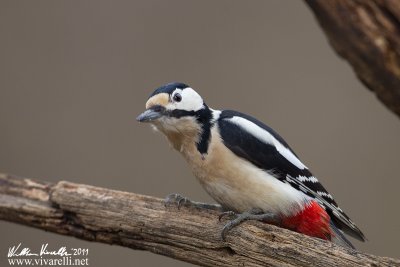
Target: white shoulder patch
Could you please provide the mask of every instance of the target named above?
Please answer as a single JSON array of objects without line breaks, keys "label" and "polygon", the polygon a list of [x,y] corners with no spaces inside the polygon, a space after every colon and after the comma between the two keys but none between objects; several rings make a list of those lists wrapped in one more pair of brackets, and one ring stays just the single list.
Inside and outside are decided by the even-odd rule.
[{"label": "white shoulder patch", "polygon": [[242,117],[234,116],[234,117],[226,119],[237,125],[261,141],[267,144],[273,145],[281,155],[294,165],[300,169],[306,169],[307,167],[287,148],[281,143],[271,134],[267,131],[254,123]]}]

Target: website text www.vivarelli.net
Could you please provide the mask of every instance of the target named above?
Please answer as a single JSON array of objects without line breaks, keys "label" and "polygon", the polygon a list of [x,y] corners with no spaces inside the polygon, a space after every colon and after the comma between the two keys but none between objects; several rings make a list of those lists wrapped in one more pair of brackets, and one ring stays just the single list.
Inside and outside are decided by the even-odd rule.
[{"label": "website text www.vivarelli.net", "polygon": [[89,258],[88,256],[89,252],[89,248],[67,248],[66,246],[62,246],[54,249],[49,247],[48,243],[40,245],[40,249],[32,249],[19,243],[20,244],[9,247],[8,254],[7,253],[9,266],[89,266]]}]

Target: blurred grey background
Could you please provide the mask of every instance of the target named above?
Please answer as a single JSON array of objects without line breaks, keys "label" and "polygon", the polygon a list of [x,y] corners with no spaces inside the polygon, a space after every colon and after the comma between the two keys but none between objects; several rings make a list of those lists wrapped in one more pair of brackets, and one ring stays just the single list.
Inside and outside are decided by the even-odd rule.
[{"label": "blurred grey background", "polygon": [[[189,84],[198,91],[212,108],[230,108],[254,115],[278,131],[335,197],[341,206],[365,233],[369,241],[364,244],[354,241],[359,250],[383,256],[400,257],[398,242],[400,238],[399,187],[400,120],[385,108],[356,78],[348,64],[334,54],[311,12],[302,1],[229,1],[182,1],[145,0],[141,1],[0,1],[0,172],[52,181],[65,180],[162,197],[175,191],[198,201],[214,202],[201,188],[178,153],[170,149],[164,137],[153,132],[148,126],[137,123],[134,118],[143,110],[147,98],[154,88],[171,81],[181,81]],[[47,242],[52,246],[61,246],[90,248],[90,266],[128,265],[133,266],[186,266],[190,265],[146,252],[83,241],[1,221],[0,226],[0,265],[5,266],[8,247],[21,243],[35,248]]]}]

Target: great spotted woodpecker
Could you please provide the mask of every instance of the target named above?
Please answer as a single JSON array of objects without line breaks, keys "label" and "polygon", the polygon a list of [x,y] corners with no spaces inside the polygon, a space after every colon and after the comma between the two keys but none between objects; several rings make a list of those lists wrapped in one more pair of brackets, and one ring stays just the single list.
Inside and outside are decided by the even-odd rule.
[{"label": "great spotted woodpecker", "polygon": [[331,241],[340,245],[354,248],[342,232],[364,242],[365,238],[360,230],[338,206],[333,198],[281,137],[271,128],[251,116],[233,110],[215,110],[208,107],[198,93],[186,84],[180,83],[170,83],[156,89],[147,100],[145,111],[136,118],[140,122],[150,122],[156,129],[164,134],[175,149],[180,152],[189,164],[194,174],[204,188],[225,210],[239,214],[236,219],[228,223],[223,230],[223,238],[228,230],[247,219],[255,219],[274,222],[285,228],[311,236]]}]

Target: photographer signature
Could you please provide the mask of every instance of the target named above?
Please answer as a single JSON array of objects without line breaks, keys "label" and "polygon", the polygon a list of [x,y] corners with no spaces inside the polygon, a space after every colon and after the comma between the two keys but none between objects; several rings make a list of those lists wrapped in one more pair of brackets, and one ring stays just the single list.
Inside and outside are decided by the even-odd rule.
[{"label": "photographer signature", "polygon": [[67,256],[71,256],[72,254],[67,252],[67,248],[65,246],[61,247],[57,250],[48,250],[48,243],[42,245],[39,253],[32,252],[30,248],[26,247],[20,247],[23,245],[20,243],[16,246],[10,247],[8,253],[8,257],[30,256],[41,256],[46,255]]}]

